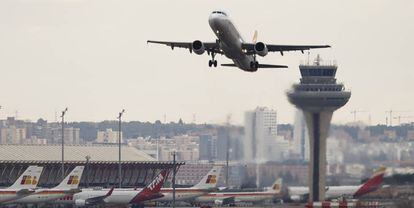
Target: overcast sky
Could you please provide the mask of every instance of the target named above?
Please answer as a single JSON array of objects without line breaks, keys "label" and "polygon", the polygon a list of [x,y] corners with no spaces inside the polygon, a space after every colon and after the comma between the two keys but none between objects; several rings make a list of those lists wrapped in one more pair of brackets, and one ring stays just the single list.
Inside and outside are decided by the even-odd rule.
[{"label": "overcast sky", "polygon": [[[66,118],[70,121],[96,121],[114,119],[122,108],[126,108],[125,119],[147,121],[162,120],[165,113],[168,121],[176,121],[181,117],[186,122],[191,122],[195,113],[197,123],[224,123],[227,114],[232,113],[232,123],[242,124],[244,111],[253,109],[257,106],[266,106],[277,109],[280,123],[293,122],[295,108],[288,102],[285,94],[292,84],[299,80],[298,66],[301,60],[306,60],[308,55],[297,52],[286,53],[283,57],[277,52],[259,59],[260,63],[289,65],[289,69],[260,70],[255,73],[249,73],[233,68],[208,68],[208,55],[199,56],[182,49],[172,50],[164,46],[146,44],[146,39],[178,41],[214,41],[215,37],[208,24],[209,14],[214,10],[223,10],[228,13],[245,40],[251,41],[255,29],[259,31],[259,41],[276,44],[331,44],[332,48],[311,51],[311,58],[320,53],[325,60],[336,60],[339,66],[337,78],[352,90],[352,97],[347,105],[335,113],[333,123],[344,123],[352,121],[353,117],[350,111],[354,109],[370,111],[372,124],[385,123],[385,110],[413,110],[409,115],[414,115],[414,55],[414,1],[409,0],[335,1],[206,1],[166,1],[152,0],[147,1],[65,0],[60,1],[52,0],[2,0],[0,4],[0,106],[0,118],[14,115],[17,109],[19,118],[35,120],[40,117],[53,121],[57,111],[70,107]],[[368,122],[368,113],[359,113],[357,118]],[[218,56],[218,63],[232,63],[223,56]]]}]

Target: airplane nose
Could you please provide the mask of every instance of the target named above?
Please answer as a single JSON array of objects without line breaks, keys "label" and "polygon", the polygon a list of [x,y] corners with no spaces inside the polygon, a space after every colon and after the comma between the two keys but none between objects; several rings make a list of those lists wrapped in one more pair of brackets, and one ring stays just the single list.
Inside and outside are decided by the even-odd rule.
[{"label": "airplane nose", "polygon": [[210,27],[216,28],[215,27],[219,19],[223,17],[221,15],[216,13],[212,13],[211,15],[210,13],[209,19],[209,23]]}]

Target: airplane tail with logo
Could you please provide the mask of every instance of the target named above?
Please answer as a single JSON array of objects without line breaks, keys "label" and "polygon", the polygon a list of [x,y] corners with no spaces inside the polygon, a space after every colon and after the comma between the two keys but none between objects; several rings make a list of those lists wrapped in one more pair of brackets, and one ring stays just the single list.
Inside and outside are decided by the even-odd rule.
[{"label": "airplane tail with logo", "polygon": [[53,188],[55,189],[66,190],[70,190],[77,189],[79,185],[82,175],[84,168],[84,166],[76,166],[70,173],[70,174],[65,177],[65,179],[57,186]]},{"label": "airplane tail with logo", "polygon": [[32,189],[36,188],[37,185],[41,174],[43,169],[43,167],[35,166],[29,166],[20,176],[15,182],[12,186],[11,186],[7,189]]},{"label": "airplane tail with logo", "polygon": [[280,194],[282,191],[282,178],[278,178],[272,185],[270,189],[267,191],[270,192],[277,194]]},{"label": "airplane tail with logo", "polygon": [[132,199],[130,203],[134,204],[138,204],[143,202],[149,200],[155,199],[163,197],[163,194],[159,193],[165,181],[168,177],[169,172],[166,170],[162,170],[154,179],[152,182],[145,187]]},{"label": "airplane tail with logo", "polygon": [[376,190],[380,187],[383,180],[384,175],[386,171],[386,167],[382,167],[375,171],[373,175],[370,179],[360,186],[360,188],[354,193],[354,197],[356,198]]},{"label": "airplane tail with logo", "polygon": [[192,188],[203,189],[212,189],[217,187],[217,184],[218,180],[222,167],[220,166],[214,166],[202,179],[199,183],[193,186]]}]

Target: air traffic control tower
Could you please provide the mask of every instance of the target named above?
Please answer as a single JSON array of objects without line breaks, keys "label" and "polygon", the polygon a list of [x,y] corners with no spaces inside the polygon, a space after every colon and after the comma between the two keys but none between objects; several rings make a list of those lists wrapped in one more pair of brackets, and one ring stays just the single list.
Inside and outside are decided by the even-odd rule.
[{"label": "air traffic control tower", "polygon": [[337,66],[334,64],[322,64],[319,54],[313,64],[299,65],[301,76],[300,83],[293,85],[291,90],[287,92],[288,99],[295,106],[303,111],[308,129],[309,135],[310,156],[308,177],[309,189],[309,201],[313,202],[318,201],[324,201],[325,197],[326,159],[326,141],[328,134],[331,120],[333,112],[347,103],[351,95],[351,91],[345,91],[344,85],[336,82],[335,76],[337,71]]}]

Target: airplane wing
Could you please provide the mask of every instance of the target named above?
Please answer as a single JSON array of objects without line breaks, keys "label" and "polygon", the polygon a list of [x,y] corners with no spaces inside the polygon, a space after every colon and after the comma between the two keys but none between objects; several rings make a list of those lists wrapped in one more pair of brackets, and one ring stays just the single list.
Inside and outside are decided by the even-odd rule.
[{"label": "airplane wing", "polygon": [[112,195],[112,193],[114,189],[114,187],[112,187],[108,192],[107,194],[100,196],[89,198],[85,200],[86,204],[90,206],[91,205],[96,205],[105,203],[104,199]]},{"label": "airplane wing", "polygon": [[[300,51],[303,53],[304,50],[307,50],[321,48],[328,48],[332,46],[326,45],[279,45],[271,44],[267,45],[266,43],[266,46],[269,52],[280,52],[283,56],[283,52],[286,51]],[[246,51],[247,54],[254,54],[255,52],[255,48],[254,50],[255,44],[253,43],[243,43],[242,45],[242,49]]]},{"label": "airplane wing", "polygon": [[28,195],[36,192],[35,191],[34,189],[21,189],[17,191],[17,195]]},{"label": "airplane wing", "polygon": [[[191,54],[193,49],[192,44],[194,42],[174,42],[162,41],[158,41],[148,40],[147,43],[161,44],[163,45],[170,46],[172,50],[176,47],[178,48],[182,48],[189,49],[189,50]],[[202,42],[208,55],[209,54],[212,52],[218,54],[223,54],[223,52],[221,51],[217,42]]]}]

